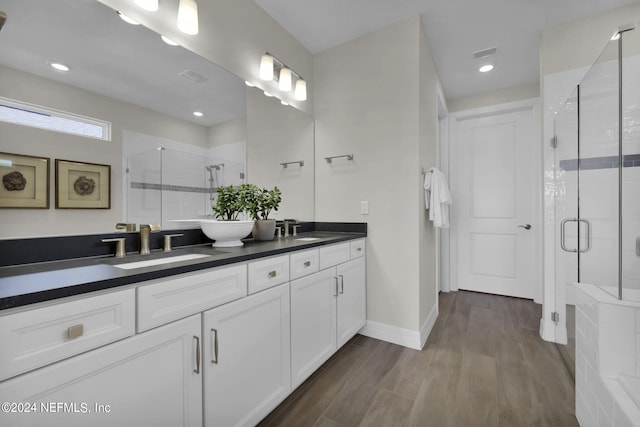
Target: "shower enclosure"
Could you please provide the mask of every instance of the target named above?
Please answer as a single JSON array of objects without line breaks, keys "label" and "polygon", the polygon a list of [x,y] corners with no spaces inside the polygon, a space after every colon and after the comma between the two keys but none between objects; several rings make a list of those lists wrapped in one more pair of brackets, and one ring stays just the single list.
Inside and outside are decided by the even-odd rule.
[{"label": "shower enclosure", "polygon": [[[640,174],[640,29],[620,32],[618,37],[610,41],[572,93],[556,114],[554,126],[555,135],[551,142],[555,147],[556,283],[569,286],[557,286],[558,293],[573,292],[571,285],[577,282],[596,284],[619,299],[640,299]],[[567,296],[563,294],[557,300],[563,304]],[[556,312],[563,313],[562,307],[556,307]]]},{"label": "shower enclosure", "polygon": [[162,229],[170,229],[189,228],[197,225],[178,221],[188,219],[199,219],[211,217],[211,206],[215,201],[218,186],[238,185],[244,181],[244,164],[176,150],[160,148],[130,156],[127,160],[127,166],[125,200],[127,222],[138,224],[151,223],[161,224]]},{"label": "shower enclosure", "polygon": [[576,416],[582,425],[640,425],[640,304],[640,29],[624,26],[609,42],[566,101],[556,113],[552,143],[554,150],[554,177],[546,180],[555,184],[544,186],[555,197],[555,306],[552,317],[557,329],[566,331],[556,336],[558,342],[567,342],[566,303],[575,303],[576,317],[575,331],[568,330],[569,338],[575,333]]}]

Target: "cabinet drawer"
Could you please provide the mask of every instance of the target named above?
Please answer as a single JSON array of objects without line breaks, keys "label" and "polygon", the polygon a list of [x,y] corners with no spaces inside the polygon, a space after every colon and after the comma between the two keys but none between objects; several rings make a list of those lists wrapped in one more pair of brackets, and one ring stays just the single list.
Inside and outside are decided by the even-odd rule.
[{"label": "cabinet drawer", "polygon": [[351,241],[350,244],[351,259],[353,259],[364,256],[365,254],[365,239],[357,239],[359,240]]},{"label": "cabinet drawer", "polygon": [[292,253],[290,256],[290,276],[291,280],[299,278],[318,271],[319,269],[319,252],[317,248],[309,250]]},{"label": "cabinet drawer", "polygon": [[322,270],[336,265],[350,260],[350,246],[349,242],[321,247],[319,252],[320,258],[320,269]]},{"label": "cabinet drawer", "polygon": [[246,263],[229,267],[224,267],[176,276],[169,279],[158,280],[137,288],[138,311],[137,316],[137,325],[138,333],[200,312],[237,299],[247,295],[247,272]]},{"label": "cabinet drawer", "polygon": [[252,294],[260,291],[289,281],[289,255],[282,255],[248,263],[248,293]]},{"label": "cabinet drawer", "polygon": [[121,339],[133,335],[135,331],[135,293],[133,289],[121,291],[60,303],[0,317],[0,335],[2,339],[2,351],[0,351],[0,381],[16,375]]}]

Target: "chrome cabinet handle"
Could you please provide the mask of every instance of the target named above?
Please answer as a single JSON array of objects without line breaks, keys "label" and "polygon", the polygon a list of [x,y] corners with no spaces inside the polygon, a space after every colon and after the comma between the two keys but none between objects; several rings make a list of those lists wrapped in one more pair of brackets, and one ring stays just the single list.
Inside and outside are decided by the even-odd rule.
[{"label": "chrome cabinet handle", "polygon": [[517,227],[527,230],[531,229],[533,227],[529,224],[525,224],[527,225],[520,225]]},{"label": "chrome cabinet handle", "polygon": [[200,372],[200,360],[201,356],[200,349],[200,341],[199,337],[194,335],[193,337],[196,341],[196,366],[194,370],[194,373],[199,374]]},{"label": "chrome cabinet handle", "polygon": [[335,281],[335,292],[334,296],[337,297],[339,292],[338,291],[338,277],[334,277]]},{"label": "chrome cabinet handle", "polygon": [[218,333],[217,329],[212,328],[211,331],[214,335],[213,336],[213,357],[211,361],[211,363],[216,364],[218,364]]},{"label": "chrome cabinet handle", "polygon": [[344,294],[344,277],[343,275],[339,275],[341,287],[340,285],[340,294]]}]

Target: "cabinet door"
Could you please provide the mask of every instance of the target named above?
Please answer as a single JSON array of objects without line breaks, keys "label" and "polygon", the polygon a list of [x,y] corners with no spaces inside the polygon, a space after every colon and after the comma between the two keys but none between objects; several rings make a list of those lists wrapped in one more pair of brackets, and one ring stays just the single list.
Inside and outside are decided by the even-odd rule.
[{"label": "cabinet door", "polygon": [[291,338],[292,388],[297,387],[327,360],[336,350],[336,303],[337,295],[336,268],[331,268],[296,280],[291,282]]},{"label": "cabinet door", "polygon": [[1,413],[0,418],[2,425],[55,426],[202,426],[202,381],[199,361],[201,322],[200,314],[83,354],[0,383],[0,402],[32,403],[29,413]]},{"label": "cabinet door", "polygon": [[211,427],[254,426],[280,403],[291,391],[290,370],[290,331],[289,284],[287,283],[208,311],[203,314],[203,333],[205,338],[204,385],[205,425]]},{"label": "cabinet door", "polygon": [[365,258],[362,257],[337,266],[337,270],[339,285],[339,290],[337,316],[338,348],[343,345],[356,334],[366,324],[366,299]]}]

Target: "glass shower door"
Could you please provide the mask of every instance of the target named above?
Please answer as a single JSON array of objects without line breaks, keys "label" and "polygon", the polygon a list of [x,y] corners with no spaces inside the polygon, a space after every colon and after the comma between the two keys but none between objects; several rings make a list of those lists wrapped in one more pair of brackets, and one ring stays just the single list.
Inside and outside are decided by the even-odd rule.
[{"label": "glass shower door", "polygon": [[620,78],[618,41],[611,40],[579,85],[579,143],[577,172],[578,176],[578,215],[580,226],[578,230],[578,282],[596,284],[617,295],[620,249],[619,235],[620,189],[621,173],[620,162],[621,154],[619,117],[620,109]]}]

